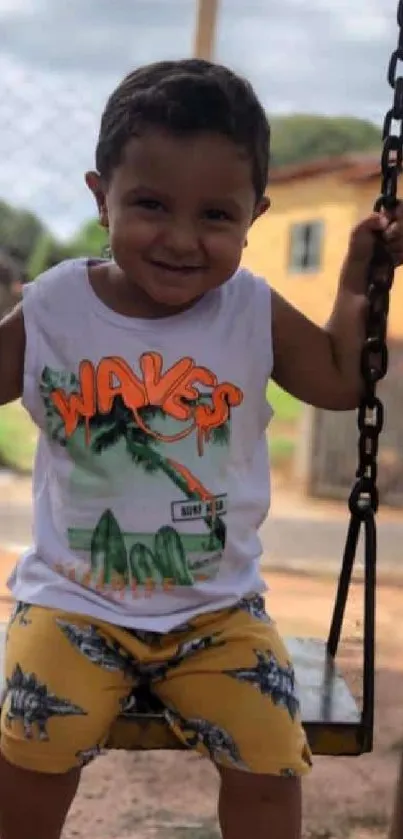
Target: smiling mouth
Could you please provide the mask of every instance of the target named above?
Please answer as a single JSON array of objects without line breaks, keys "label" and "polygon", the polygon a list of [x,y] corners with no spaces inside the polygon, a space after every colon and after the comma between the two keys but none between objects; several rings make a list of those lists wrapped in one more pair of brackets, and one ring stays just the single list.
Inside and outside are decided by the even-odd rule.
[{"label": "smiling mouth", "polygon": [[156,260],[151,260],[151,264],[160,269],[174,273],[178,274],[189,273],[194,273],[203,270],[203,266],[197,265],[173,265],[162,261]]}]

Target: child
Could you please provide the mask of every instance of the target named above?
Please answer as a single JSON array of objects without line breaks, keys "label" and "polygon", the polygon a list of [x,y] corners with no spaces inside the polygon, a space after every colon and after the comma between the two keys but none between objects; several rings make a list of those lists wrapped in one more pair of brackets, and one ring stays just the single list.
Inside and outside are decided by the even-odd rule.
[{"label": "child", "polygon": [[71,260],[52,269],[26,287],[22,304],[2,323],[0,333],[0,400],[3,404],[20,397],[41,431],[33,478],[35,543],[16,568],[9,585],[18,605],[9,627],[6,660],[7,687],[1,719],[0,836],[5,839],[57,839],[78,786],[81,766],[100,750],[117,715],[135,686],[145,687],[163,703],[167,726],[181,741],[212,759],[220,775],[219,818],[224,839],[297,839],[301,834],[300,778],[311,766],[310,752],[302,729],[290,657],[264,607],[258,531],[271,501],[265,431],[271,414],[264,395],[270,378],[299,399],[328,410],[355,409],[361,396],[360,355],[364,333],[366,275],[376,232],[383,231],[398,264],[403,260],[403,224],[400,209],[393,219],[373,214],[353,231],[330,324],[324,330],[313,324],[267,285],[239,265],[250,225],[268,209],[269,126],[251,86],[223,67],[196,60],[152,64],[129,75],[110,97],[103,114],[94,170],[85,179],[96,200],[101,224],[109,231],[112,260]]}]

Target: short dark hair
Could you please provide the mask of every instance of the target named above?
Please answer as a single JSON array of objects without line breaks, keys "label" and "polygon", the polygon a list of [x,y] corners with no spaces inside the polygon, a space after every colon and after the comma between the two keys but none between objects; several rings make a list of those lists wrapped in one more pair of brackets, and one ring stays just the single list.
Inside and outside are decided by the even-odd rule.
[{"label": "short dark hair", "polygon": [[180,135],[206,131],[216,132],[226,136],[246,151],[252,164],[253,184],[258,202],[263,197],[267,185],[270,149],[270,129],[267,117],[250,83],[224,66],[197,59],[185,59],[177,61],[164,61],[146,65],[129,74],[119,85],[108,99],[102,118],[96,153],[96,166],[99,174],[107,180],[116,166],[120,163],[124,147],[130,138],[147,126],[154,125]]}]

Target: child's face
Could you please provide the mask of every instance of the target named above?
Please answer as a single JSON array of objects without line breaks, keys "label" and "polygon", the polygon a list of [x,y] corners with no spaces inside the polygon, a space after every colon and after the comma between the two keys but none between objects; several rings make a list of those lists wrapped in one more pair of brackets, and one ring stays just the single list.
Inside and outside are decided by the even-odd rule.
[{"label": "child's face", "polygon": [[257,208],[250,160],[234,143],[221,135],[201,134],[189,137],[179,137],[154,129],[150,129],[141,136],[131,139],[125,149],[121,164],[114,170],[106,188],[95,173],[87,174],[87,183],[96,196],[102,224],[109,229],[110,242],[115,261],[133,287],[140,287],[157,306],[184,308],[208,291],[226,282],[238,268],[249,227],[254,219],[267,208],[266,200]]}]

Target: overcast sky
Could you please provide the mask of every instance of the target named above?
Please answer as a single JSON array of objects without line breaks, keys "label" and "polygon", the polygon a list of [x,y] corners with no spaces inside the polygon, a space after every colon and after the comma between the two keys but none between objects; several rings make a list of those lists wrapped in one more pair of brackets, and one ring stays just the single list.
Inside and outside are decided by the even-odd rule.
[{"label": "overcast sky", "polygon": [[[82,181],[82,173],[93,164],[93,151],[100,113],[106,97],[124,74],[144,62],[165,58],[191,55],[196,0],[6,0],[0,0],[0,155],[0,197],[35,210],[58,233],[68,235],[93,212]],[[304,112],[357,115],[380,123],[392,96],[385,77],[390,52],[397,42],[396,10],[397,0],[221,0],[216,49],[216,59],[249,76],[269,113]]]}]

